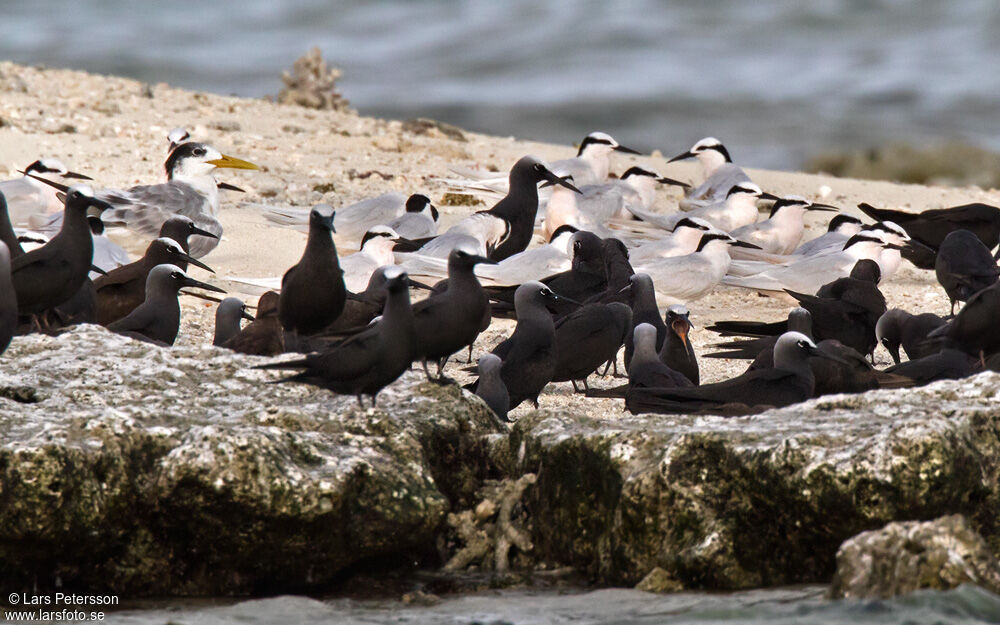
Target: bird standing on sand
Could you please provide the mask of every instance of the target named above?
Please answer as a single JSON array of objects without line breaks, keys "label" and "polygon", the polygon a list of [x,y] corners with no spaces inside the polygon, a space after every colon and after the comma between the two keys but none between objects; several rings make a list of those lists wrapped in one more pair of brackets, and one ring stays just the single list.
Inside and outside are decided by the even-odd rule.
[{"label": "bird standing on sand", "polygon": [[935,261],[935,275],[947,294],[951,305],[951,314],[954,315],[956,302],[960,301],[965,302],[976,293],[997,282],[1000,272],[990,252],[974,233],[960,229],[949,233],[940,244]]},{"label": "bird standing on sand", "polygon": [[571,381],[575,391],[580,391],[576,382],[581,381],[584,391],[589,389],[587,378],[601,365],[615,359],[625,340],[625,334],[631,330],[632,311],[627,305],[617,302],[606,304],[597,303],[585,305],[562,318],[555,325],[555,334],[557,361],[552,382]]},{"label": "bird standing on sand", "polygon": [[686,191],[686,198],[680,202],[680,210],[689,210],[724,199],[734,185],[752,182],[745,172],[733,163],[729,152],[719,140],[713,137],[708,137],[698,141],[687,151],[671,158],[666,163],[670,163],[695,157],[701,166],[704,179],[701,184]]},{"label": "bird standing on sand", "polygon": [[318,205],[310,212],[309,234],[305,250],[299,262],[288,270],[283,276],[279,312],[279,318],[283,327],[288,331],[303,335],[315,334],[336,320],[343,311],[346,297],[346,289],[333,238],[335,213],[329,205]]}]

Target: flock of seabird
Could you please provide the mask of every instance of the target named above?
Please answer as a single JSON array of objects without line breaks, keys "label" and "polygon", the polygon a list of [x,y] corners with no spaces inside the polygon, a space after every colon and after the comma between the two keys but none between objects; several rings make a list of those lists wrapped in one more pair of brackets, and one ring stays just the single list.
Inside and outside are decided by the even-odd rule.
[{"label": "flock of seabird", "polygon": [[[218,302],[214,344],[237,352],[269,356],[295,351],[297,359],[272,361],[258,368],[293,371],[284,381],[312,384],[374,404],[379,392],[417,364],[431,381],[453,383],[445,374],[451,357],[468,351],[496,317],[516,318],[514,332],[465,370],[479,374],[467,387],[502,419],[526,400],[537,406],[546,386],[564,381],[588,396],[621,398],[630,412],[749,414],[827,394],[919,385],[1000,367],[1000,285],[994,248],[1000,244],[1000,208],[978,203],[914,213],[859,205],[869,223],[803,197],[774,195],[755,184],[718,139],[706,138],[665,163],[694,158],[700,163],[704,178],[693,185],[635,165],[613,177],[613,153],[639,154],[598,131],[582,140],[576,157],[548,163],[529,155],[516,161],[505,178],[468,170],[445,182],[493,203],[439,231],[440,213],[427,195],[390,192],[344,207],[263,207],[271,226],[307,231],[302,258],[280,277],[230,278],[265,289],[252,317],[245,302],[230,296]],[[218,217],[221,193],[242,190],[215,177],[220,169],[258,169],[176,129],[169,134],[164,183],[96,191],[57,159],[40,159],[0,186],[0,350],[17,334],[58,331],[76,323],[98,323],[119,334],[163,346],[173,345],[180,329],[180,289],[225,292],[186,274],[189,265],[213,271],[203,260],[219,244],[223,229]],[[708,328],[724,337],[706,357],[749,360],[749,369],[735,378],[703,386],[689,334],[694,328],[688,307],[722,285],[784,298],[796,305],[778,321],[720,321]],[[892,278],[904,259],[921,269],[933,270],[953,310],[949,317],[890,308],[878,285]],[[134,260],[104,234],[106,227],[122,227],[151,241],[141,258]],[[834,213],[824,234],[803,243],[807,212]],[[674,206],[655,206],[657,185],[681,187],[684,197]],[[619,386],[591,389],[587,378],[612,372],[628,380]],[[881,344],[895,362],[885,370],[874,369],[874,352]],[[359,250],[341,257],[336,243]],[[624,348],[624,371],[619,373],[618,354]],[[427,296],[411,302],[412,289]]]}]

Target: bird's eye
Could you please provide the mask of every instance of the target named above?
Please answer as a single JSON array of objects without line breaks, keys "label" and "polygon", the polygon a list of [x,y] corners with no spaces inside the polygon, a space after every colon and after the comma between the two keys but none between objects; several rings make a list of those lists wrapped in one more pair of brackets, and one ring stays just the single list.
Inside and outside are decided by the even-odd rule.
[{"label": "bird's eye", "polygon": [[171,277],[176,280],[178,280],[182,278],[182,274],[178,272],[171,272]]},{"label": "bird's eye", "polygon": [[206,155],[206,150],[203,148],[198,147],[193,150],[193,154],[198,157],[201,157]]},{"label": "bird's eye", "polygon": [[798,344],[799,347],[805,349],[809,347],[808,343],[805,341],[799,341]]},{"label": "bird's eye", "polygon": [[540,163],[536,163],[533,167],[536,172],[540,172],[543,171],[543,167]]}]

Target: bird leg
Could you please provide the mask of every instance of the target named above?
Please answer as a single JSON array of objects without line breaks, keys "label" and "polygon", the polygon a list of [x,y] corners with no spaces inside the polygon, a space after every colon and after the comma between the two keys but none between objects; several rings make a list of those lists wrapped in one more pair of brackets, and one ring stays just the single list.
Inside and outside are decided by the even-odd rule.
[{"label": "bird leg", "polygon": [[589,392],[589,387],[588,382],[586,377],[582,380],[583,384],[584,392]]},{"label": "bird leg", "polygon": [[470,364],[472,361],[472,354],[474,345],[474,341],[473,343],[470,343],[468,347],[468,351],[467,364]]},{"label": "bird leg", "polygon": [[365,406],[363,400],[363,395],[359,393],[359,394],[356,395],[357,400],[361,409],[365,411]]},{"label": "bird leg", "polygon": [[574,390],[574,393],[578,393],[579,391],[579,389],[577,385],[577,381],[575,380],[571,380]]},{"label": "bird leg", "polygon": [[434,379],[431,375],[429,371],[426,357],[422,358],[422,366],[426,376],[429,381],[431,381]]},{"label": "bird leg", "polygon": [[444,357],[437,362],[437,374],[439,379],[443,379],[443,370],[446,364],[450,357]]},{"label": "bird leg", "polygon": [[984,369],[986,368],[985,361],[985,357],[984,350],[981,349],[979,352],[979,358],[981,367]]},{"label": "bird leg", "polygon": [[604,370],[601,374],[600,373],[601,377],[606,377],[614,361],[610,360],[606,363],[606,365]]}]

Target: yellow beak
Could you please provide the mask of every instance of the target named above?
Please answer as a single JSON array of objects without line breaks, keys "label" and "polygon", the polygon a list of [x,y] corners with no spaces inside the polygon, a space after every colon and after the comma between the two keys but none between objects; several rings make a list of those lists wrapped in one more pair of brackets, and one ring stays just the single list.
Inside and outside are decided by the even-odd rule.
[{"label": "yellow beak", "polygon": [[227,168],[240,169],[259,170],[260,168],[255,164],[241,159],[226,155],[222,155],[220,159],[211,160],[206,162],[214,165],[218,168]]}]

